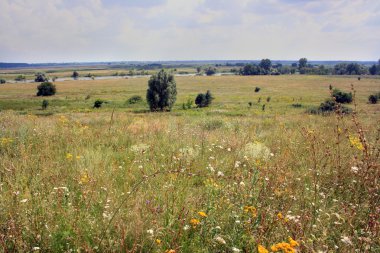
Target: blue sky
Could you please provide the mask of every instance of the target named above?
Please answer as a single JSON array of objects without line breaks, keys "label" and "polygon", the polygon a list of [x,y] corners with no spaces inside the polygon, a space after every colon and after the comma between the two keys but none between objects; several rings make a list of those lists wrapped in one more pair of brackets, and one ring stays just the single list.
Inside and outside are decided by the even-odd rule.
[{"label": "blue sky", "polygon": [[306,57],[311,60],[376,60],[380,58],[380,1],[376,0],[243,0],[236,1],[226,0],[0,0],[0,61],[13,62],[56,62],[89,61],[153,60],[257,59],[268,58],[282,60]]}]

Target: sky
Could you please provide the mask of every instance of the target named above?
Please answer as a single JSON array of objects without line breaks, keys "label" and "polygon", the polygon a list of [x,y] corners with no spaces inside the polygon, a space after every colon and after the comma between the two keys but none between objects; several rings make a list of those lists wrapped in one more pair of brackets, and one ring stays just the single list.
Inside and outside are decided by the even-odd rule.
[{"label": "sky", "polygon": [[26,62],[31,63],[54,62],[142,61],[173,60],[256,60],[264,58],[275,60],[294,60],[305,57],[311,60],[378,60],[380,56],[380,0],[0,0],[0,62]]}]

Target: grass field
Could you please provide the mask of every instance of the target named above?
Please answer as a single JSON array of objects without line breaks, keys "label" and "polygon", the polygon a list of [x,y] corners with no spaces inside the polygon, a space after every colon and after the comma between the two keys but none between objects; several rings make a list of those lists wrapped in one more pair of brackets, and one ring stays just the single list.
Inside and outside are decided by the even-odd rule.
[{"label": "grass field", "polygon": [[[178,100],[172,112],[148,113],[146,102],[128,105],[125,100],[134,95],[145,97],[148,78],[58,82],[56,96],[41,98],[35,97],[37,84],[0,84],[0,252],[7,252],[261,252],[380,252],[379,143],[380,104],[372,105],[366,103],[369,95],[380,91],[380,79],[349,77],[284,75],[280,76],[253,76],[177,77]],[[308,115],[305,111],[329,98],[329,84],[345,91],[355,90],[355,104],[349,105],[356,113],[349,115]],[[181,104],[210,89],[215,98],[210,108],[183,110]],[[99,109],[91,108],[97,98],[109,102]],[[45,111],[40,108],[43,99],[49,99],[49,106]],[[262,88],[259,93],[254,92],[255,86]],[[298,108],[291,104],[302,104]]]}]

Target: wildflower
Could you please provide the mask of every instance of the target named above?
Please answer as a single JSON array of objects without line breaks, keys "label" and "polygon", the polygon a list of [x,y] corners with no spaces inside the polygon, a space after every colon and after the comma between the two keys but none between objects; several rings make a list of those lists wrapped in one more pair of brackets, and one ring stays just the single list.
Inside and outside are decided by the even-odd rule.
[{"label": "wildflower", "polygon": [[5,146],[13,142],[13,139],[9,138],[1,138],[0,140],[1,146]]},{"label": "wildflower", "polygon": [[39,251],[40,249],[40,247],[34,247],[33,246],[32,251]]},{"label": "wildflower", "polygon": [[284,218],[281,212],[280,211],[277,215],[278,219],[281,220]]},{"label": "wildflower", "polygon": [[288,238],[289,242],[289,243],[291,247],[295,247],[299,246],[299,243],[290,237]]},{"label": "wildflower", "polygon": [[260,245],[258,245],[258,253],[269,253],[269,252],[264,246]]},{"label": "wildflower", "polygon": [[76,158],[76,159],[80,160],[78,159],[81,159],[81,156],[77,155]]},{"label": "wildflower", "polygon": [[258,216],[257,215],[257,209],[255,207],[251,206],[244,206],[244,209],[243,209],[245,213],[249,213],[254,217]]},{"label": "wildflower", "polygon": [[242,187],[246,186],[244,185],[246,184],[242,181],[238,184]]},{"label": "wildflower", "polygon": [[168,250],[166,250],[165,253],[176,253],[176,251],[172,249]]},{"label": "wildflower", "polygon": [[345,236],[342,236],[341,239],[342,242],[348,245],[352,245],[352,242],[349,237]]},{"label": "wildflower", "polygon": [[207,214],[205,212],[201,211],[197,213],[202,217],[205,218],[207,217]]},{"label": "wildflower", "polygon": [[224,173],[220,171],[218,171],[217,174],[218,177],[223,177],[224,175]]},{"label": "wildflower", "polygon": [[358,137],[352,136],[350,134],[349,139],[349,140],[351,144],[351,146],[356,147],[357,149],[362,151],[363,149],[364,151],[364,147],[361,141]]},{"label": "wildflower", "polygon": [[196,228],[196,226],[200,224],[200,221],[197,219],[193,218],[190,220],[190,224],[194,227],[192,228]]},{"label": "wildflower", "polygon": [[80,180],[80,184],[87,184],[90,180],[89,176],[88,175],[87,170],[86,172],[81,174]]},{"label": "wildflower", "polygon": [[158,246],[159,245],[163,242],[159,239],[156,239],[155,242]]},{"label": "wildflower", "polygon": [[189,225],[185,225],[183,228],[185,231],[189,229],[191,227]]},{"label": "wildflower", "polygon": [[67,153],[66,155],[66,159],[71,160],[72,160],[73,156],[71,153]]},{"label": "wildflower", "polygon": [[216,238],[215,236],[215,241],[216,241],[221,244],[225,245],[226,243],[226,242],[222,237],[218,236]]},{"label": "wildflower", "polygon": [[352,168],[351,166],[351,170],[353,173],[357,173],[359,170],[359,168],[355,166],[353,166]]},{"label": "wildflower", "polygon": [[29,200],[27,199],[23,199],[19,202],[21,203],[25,203]]},{"label": "wildflower", "polygon": [[231,248],[232,252],[237,253],[241,252],[241,250],[235,247],[233,247]]},{"label": "wildflower", "polygon": [[154,230],[152,229],[150,229],[146,231],[149,235],[153,235],[154,234]]}]

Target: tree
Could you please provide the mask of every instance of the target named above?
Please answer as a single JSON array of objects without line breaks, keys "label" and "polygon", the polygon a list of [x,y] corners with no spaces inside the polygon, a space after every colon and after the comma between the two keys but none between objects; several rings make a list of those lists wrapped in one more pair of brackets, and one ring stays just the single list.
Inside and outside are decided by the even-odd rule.
[{"label": "tree", "polygon": [[72,75],[73,80],[74,79],[77,79],[79,77],[79,73],[76,71],[74,71]]},{"label": "tree", "polygon": [[0,84],[2,84],[6,83],[6,80],[4,79],[0,79]]},{"label": "tree", "polygon": [[207,68],[205,72],[207,76],[210,76],[215,74],[216,73],[216,69],[212,67],[208,67],[210,68]]},{"label": "tree", "polygon": [[48,79],[45,75],[44,73],[37,73],[35,76],[35,82],[47,82],[48,80]]},{"label": "tree", "polygon": [[376,75],[378,71],[378,68],[375,64],[373,65],[369,68],[369,73],[372,75]]},{"label": "tree", "polygon": [[196,69],[197,73],[200,74],[200,73],[202,70],[202,69],[199,65]]},{"label": "tree", "polygon": [[306,68],[307,66],[307,58],[300,58],[299,60],[299,64],[298,65],[299,69]]},{"label": "tree", "polygon": [[377,104],[378,100],[378,97],[375,95],[370,95],[368,99],[369,101],[369,103],[373,104]]},{"label": "tree", "polygon": [[259,65],[266,73],[266,74],[269,73],[270,69],[272,65],[271,60],[269,59],[262,59]]},{"label": "tree", "polygon": [[50,96],[55,94],[56,92],[56,88],[54,84],[50,82],[44,82],[39,85],[38,84],[37,90],[38,88],[37,96]]},{"label": "tree", "polygon": [[146,97],[148,103],[151,111],[165,111],[163,110],[169,111],[171,110],[176,100],[177,91],[176,88],[176,83],[173,75],[169,73],[164,70],[161,70],[156,74],[151,77],[148,83],[148,87]]}]

